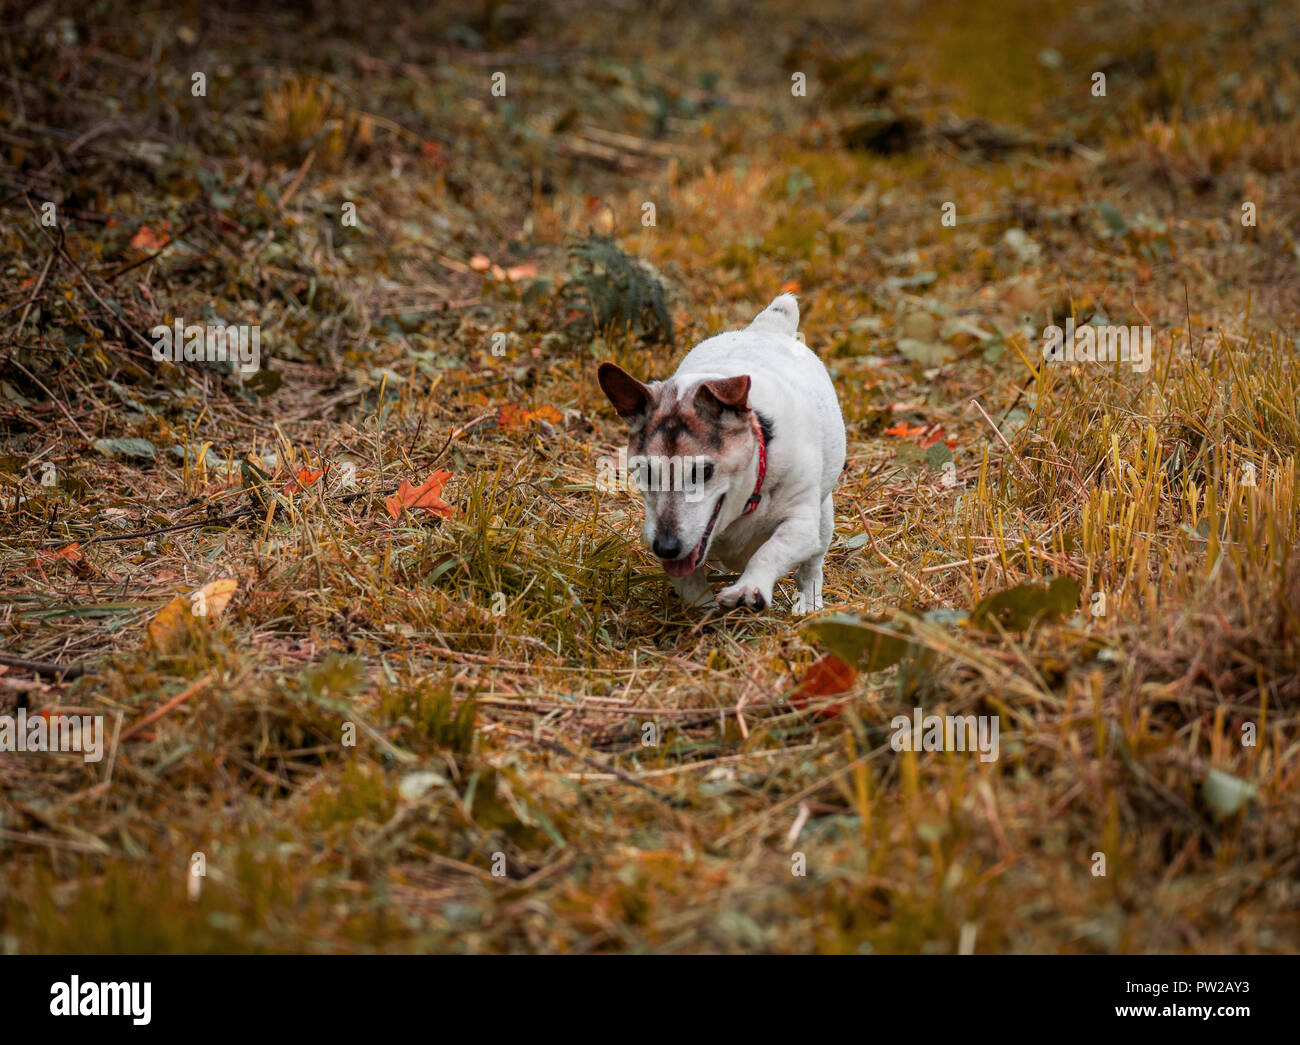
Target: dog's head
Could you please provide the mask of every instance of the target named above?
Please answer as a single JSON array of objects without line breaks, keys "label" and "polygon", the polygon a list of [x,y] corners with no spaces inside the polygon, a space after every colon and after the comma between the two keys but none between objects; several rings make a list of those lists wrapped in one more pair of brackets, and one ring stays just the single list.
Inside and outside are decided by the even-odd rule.
[{"label": "dog's head", "polygon": [[620,416],[629,424],[628,470],[642,493],[646,512],[643,537],[671,577],[686,576],[705,560],[712,539],[740,515],[755,485],[757,437],[748,398],[751,381],[746,375],[644,384],[612,362],[604,362],[597,371],[600,386]]}]

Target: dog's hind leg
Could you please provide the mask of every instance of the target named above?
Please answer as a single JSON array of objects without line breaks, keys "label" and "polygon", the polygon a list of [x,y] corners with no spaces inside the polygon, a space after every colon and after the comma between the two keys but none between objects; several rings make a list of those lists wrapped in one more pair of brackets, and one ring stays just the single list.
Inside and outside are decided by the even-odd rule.
[{"label": "dog's hind leg", "polygon": [[834,524],[834,512],[832,496],[828,494],[822,503],[819,525],[820,552],[797,566],[795,577],[799,590],[794,609],[795,614],[804,614],[823,610],[823,562],[833,534]]}]

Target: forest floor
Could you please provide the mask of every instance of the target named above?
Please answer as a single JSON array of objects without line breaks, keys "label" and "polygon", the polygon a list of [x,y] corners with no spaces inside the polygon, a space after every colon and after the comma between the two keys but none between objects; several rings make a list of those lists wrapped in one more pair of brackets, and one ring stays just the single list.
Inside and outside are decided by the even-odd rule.
[{"label": "forest floor", "polygon": [[[841,4],[472,4],[314,4],[273,16],[241,3],[176,15],[159,5],[53,2],[4,12],[0,148],[0,644],[10,664],[0,667],[0,713],[102,715],[103,754],[0,754],[0,951],[923,952],[1265,952],[1300,950],[1300,278],[1300,13],[1259,5],[1029,2]],[[788,579],[764,613],[686,611],[639,538],[640,499],[599,481],[626,434],[594,380],[607,357],[643,378],[667,376],[691,343],[746,322],[783,289],[799,293],[805,338],[832,371],[849,435],[821,615],[797,616]],[[257,325],[259,369],[157,359],[155,326]],[[1150,332],[1148,363],[1044,360],[1044,330],[1070,321]],[[917,710],[998,724],[999,756],[899,749],[892,721]]]}]

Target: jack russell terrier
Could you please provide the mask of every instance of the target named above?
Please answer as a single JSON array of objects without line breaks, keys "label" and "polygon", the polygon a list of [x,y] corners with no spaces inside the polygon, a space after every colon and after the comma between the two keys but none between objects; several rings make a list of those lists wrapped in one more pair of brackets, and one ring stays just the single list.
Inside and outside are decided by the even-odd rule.
[{"label": "jack russell terrier", "polygon": [[845,463],[846,435],[836,393],[824,364],[796,335],[800,315],[794,295],[781,294],[745,328],[711,337],[691,350],[671,378],[644,384],[610,361],[599,365],[599,386],[629,427],[628,463],[643,497],[646,514],[642,535],[688,606],[705,607],[713,604],[706,563],[713,560],[741,573],[738,581],[717,593],[716,603],[727,609],[741,604],[759,612],[771,604],[775,582],[793,570],[799,590],[794,612],[807,613],[822,609],[823,561],[834,531],[833,490]]}]

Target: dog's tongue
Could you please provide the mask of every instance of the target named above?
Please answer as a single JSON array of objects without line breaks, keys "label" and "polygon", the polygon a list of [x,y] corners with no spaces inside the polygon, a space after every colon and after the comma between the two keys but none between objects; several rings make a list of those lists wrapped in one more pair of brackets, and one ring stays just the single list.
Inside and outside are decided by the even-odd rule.
[{"label": "dog's tongue", "polygon": [[698,554],[698,548],[695,548],[689,556],[672,560],[661,560],[661,564],[668,575],[674,577],[684,577],[688,575],[694,570]]}]

